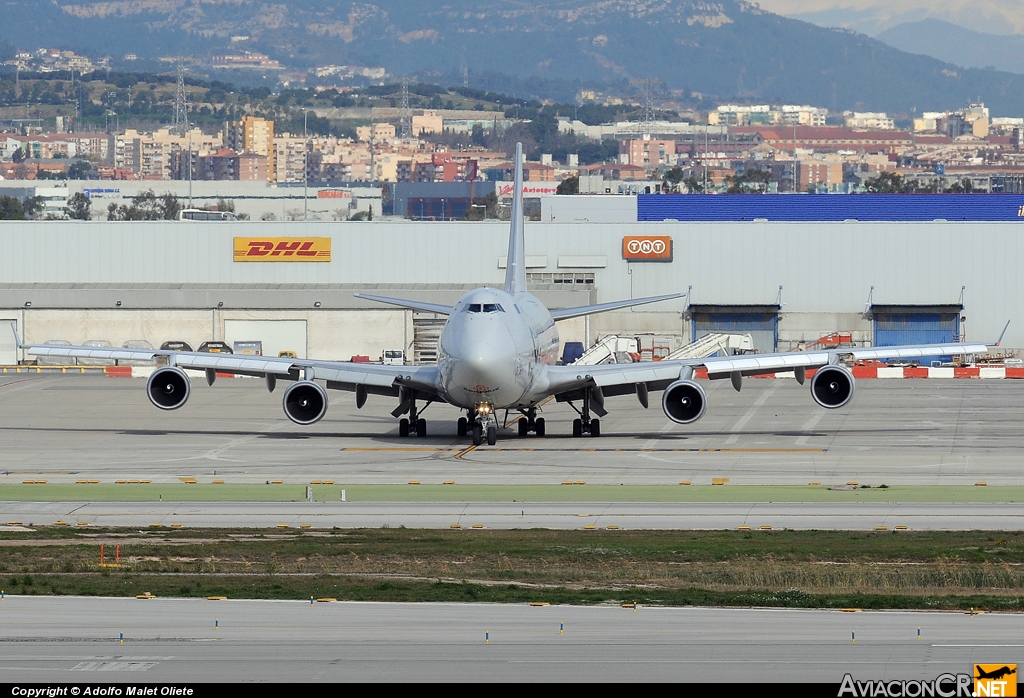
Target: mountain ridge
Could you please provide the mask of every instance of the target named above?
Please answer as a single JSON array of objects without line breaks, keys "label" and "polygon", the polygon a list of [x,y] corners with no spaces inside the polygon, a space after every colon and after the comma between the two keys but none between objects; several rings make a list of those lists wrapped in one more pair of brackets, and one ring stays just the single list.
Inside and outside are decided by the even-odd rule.
[{"label": "mountain ridge", "polygon": [[117,54],[130,53],[151,57],[189,53],[205,57],[217,52],[249,50],[266,54],[299,71],[327,63],[386,67],[392,74],[454,75],[465,61],[471,74],[490,71],[522,78],[565,79],[587,81],[660,80],[666,90],[692,90],[726,100],[810,103],[831,108],[904,112],[954,108],[981,97],[998,114],[1024,114],[1024,76],[991,70],[965,69],[929,57],[907,53],[855,32],[828,29],[773,14],[743,0],[537,0],[529,3],[504,0],[449,0],[429,7],[411,0],[370,0],[362,2],[298,0],[51,0],[41,17],[38,3],[24,0],[5,1],[6,32],[24,48],[62,44]]}]

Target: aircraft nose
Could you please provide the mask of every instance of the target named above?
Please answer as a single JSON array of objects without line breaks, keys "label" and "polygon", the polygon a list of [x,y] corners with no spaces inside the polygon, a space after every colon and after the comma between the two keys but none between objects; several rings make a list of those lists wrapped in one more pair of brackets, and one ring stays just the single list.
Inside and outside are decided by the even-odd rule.
[{"label": "aircraft nose", "polygon": [[464,353],[461,357],[467,371],[482,380],[486,377],[495,375],[502,367],[502,362],[499,353],[491,344],[484,342],[474,342],[467,345]]}]

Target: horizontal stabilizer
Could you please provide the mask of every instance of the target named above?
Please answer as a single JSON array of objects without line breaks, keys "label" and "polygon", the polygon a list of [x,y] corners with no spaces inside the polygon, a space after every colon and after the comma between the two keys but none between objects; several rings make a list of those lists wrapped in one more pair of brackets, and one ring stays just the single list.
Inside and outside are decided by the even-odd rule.
[{"label": "horizontal stabilizer", "polygon": [[678,293],[666,295],[625,300],[586,306],[582,306],[550,311],[554,320],[561,320],[625,308],[645,304],[683,297],[685,294]]},{"label": "horizontal stabilizer", "polygon": [[454,309],[453,307],[437,304],[408,300],[358,293],[353,295],[360,298],[426,312],[448,315],[452,313]]}]

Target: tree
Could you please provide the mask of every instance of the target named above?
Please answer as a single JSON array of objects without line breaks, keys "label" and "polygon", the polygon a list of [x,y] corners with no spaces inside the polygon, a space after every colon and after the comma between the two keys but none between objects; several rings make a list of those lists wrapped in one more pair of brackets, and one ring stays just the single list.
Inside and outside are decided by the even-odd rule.
[{"label": "tree", "polygon": [[0,220],[25,220],[25,213],[24,208],[21,202],[17,197],[9,196],[0,196]]},{"label": "tree", "polygon": [[24,151],[19,148],[14,151],[12,155],[12,162],[17,164],[22,162],[26,159]]},{"label": "tree", "polygon": [[45,205],[45,198],[41,196],[35,196],[26,199],[23,203],[23,207],[26,218],[35,218],[43,209]]},{"label": "tree", "polygon": [[556,189],[556,194],[562,195],[563,194],[569,195],[574,194],[578,194],[580,189],[579,176],[571,176],[563,179]]},{"label": "tree", "polygon": [[688,194],[704,193],[704,187],[703,182],[693,175],[686,178],[681,182],[686,189]]},{"label": "tree", "polygon": [[753,193],[765,193],[772,179],[772,175],[770,171],[754,169],[749,169],[742,175],[734,175],[724,178],[729,185],[726,193],[732,194]]},{"label": "tree", "polygon": [[974,193],[978,191],[975,188],[972,181],[969,177],[966,177],[961,180],[953,183],[949,188],[945,189],[945,193]]},{"label": "tree", "polygon": [[679,187],[684,178],[684,174],[682,168],[678,166],[674,166],[664,173],[663,182],[670,191],[677,192],[679,191]]},{"label": "tree", "polygon": [[83,180],[87,178],[86,175],[92,168],[90,162],[83,160],[77,160],[69,166],[67,173],[67,178],[73,180]]},{"label": "tree", "polygon": [[82,192],[76,192],[68,201],[68,203],[64,210],[68,218],[76,220],[89,220],[91,216],[91,199]]},{"label": "tree", "polygon": [[479,221],[498,218],[498,199],[496,193],[492,192],[484,197],[474,197],[471,206],[467,208],[464,220],[471,221]]},{"label": "tree", "polygon": [[167,220],[175,220],[182,208],[181,203],[175,195],[167,193],[157,197],[152,190],[147,190],[133,197],[131,205],[111,203],[108,207],[108,220],[117,221]]},{"label": "tree", "polygon": [[904,181],[902,176],[893,172],[881,172],[878,176],[872,179],[868,179],[864,183],[865,190],[870,193],[903,193],[911,190]]}]

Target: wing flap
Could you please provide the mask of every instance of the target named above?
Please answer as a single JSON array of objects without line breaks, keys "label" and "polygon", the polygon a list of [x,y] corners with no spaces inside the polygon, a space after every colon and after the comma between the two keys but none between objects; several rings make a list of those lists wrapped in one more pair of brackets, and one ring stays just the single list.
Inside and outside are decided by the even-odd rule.
[{"label": "wing flap", "polygon": [[830,355],[825,352],[795,352],[793,353],[757,355],[747,355],[728,357],[708,357],[697,362],[706,366],[709,374],[731,373],[735,371],[756,373],[761,372],[771,372],[777,370],[788,370],[799,367],[811,367],[827,365],[830,361]]},{"label": "wing flap", "polygon": [[154,359],[161,352],[153,351],[143,351],[128,349],[109,349],[60,345],[31,345],[25,348],[28,354],[39,356],[50,356],[74,358],[81,358],[146,361]]},{"label": "wing flap", "polygon": [[942,355],[986,353],[990,350],[986,344],[941,344],[937,345],[909,346],[903,347],[878,347],[844,350],[843,353],[847,353],[858,359],[907,358]]}]

